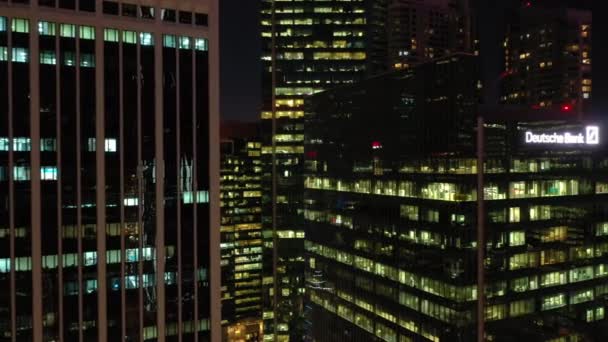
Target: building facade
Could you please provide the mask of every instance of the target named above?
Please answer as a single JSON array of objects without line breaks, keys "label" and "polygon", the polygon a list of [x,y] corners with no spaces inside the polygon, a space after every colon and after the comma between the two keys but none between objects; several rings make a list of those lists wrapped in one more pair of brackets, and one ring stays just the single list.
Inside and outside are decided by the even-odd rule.
[{"label": "building facade", "polygon": [[474,53],[477,45],[474,33],[474,20],[473,9],[467,0],[389,0],[387,15],[387,33],[388,69],[395,69],[407,68],[433,59],[443,57],[452,53],[461,52]]},{"label": "building facade", "polygon": [[[325,89],[344,84],[351,84],[385,68],[384,46],[386,38],[384,28],[385,12],[385,0],[320,1],[261,1],[263,109],[261,115],[263,128],[262,157],[264,166],[263,196],[264,276],[264,300],[265,338],[272,339],[275,330],[281,335],[280,339],[298,338],[303,335],[304,251],[304,234],[301,217],[303,182],[302,176],[304,103],[307,96]],[[272,138],[276,140],[276,230],[277,244],[272,243],[274,239],[272,213],[273,196],[272,173]],[[273,87],[272,66],[272,28],[273,18],[276,25],[276,87]],[[273,99],[273,88],[275,97],[276,121],[276,135],[272,135]],[[274,291],[278,292],[275,306]],[[276,247],[276,265],[274,251]]]},{"label": "building facade", "polygon": [[[475,77],[479,62],[472,56],[457,55],[313,96],[307,111],[305,145],[306,159],[304,209],[306,224],[307,284],[313,320],[312,334],[317,341],[475,341],[477,290],[477,165],[475,124],[479,87]],[[485,281],[485,317],[488,339],[500,341],[604,340],[606,328],[605,308],[608,244],[606,237],[607,215],[605,135],[601,124],[563,121],[509,121],[505,119],[486,124],[486,147],[484,195],[486,236]]]},{"label": "building facade", "polygon": [[0,194],[3,209],[0,213],[0,284],[0,328],[2,341],[129,341],[178,339],[206,341],[220,339],[219,248],[219,78],[217,2],[166,1],[161,4],[153,1],[16,1],[0,2]]},{"label": "building facade", "polygon": [[[222,141],[221,180],[221,240],[222,262],[222,323],[228,326],[229,332],[243,329],[236,329],[235,326],[253,326],[251,341],[257,341],[261,336],[260,330],[262,325],[262,268],[261,183],[262,174],[261,155],[261,142],[256,139],[228,139]],[[230,340],[236,340],[233,336]]]},{"label": "building facade", "polygon": [[569,8],[564,5],[533,5],[529,2],[507,18],[507,32],[503,43],[504,51],[504,70],[502,76],[502,89],[501,102],[507,104],[527,105],[536,108],[555,107],[563,107],[564,111],[583,113],[589,112],[591,108],[592,78],[591,42],[592,38],[592,18],[590,10]]}]

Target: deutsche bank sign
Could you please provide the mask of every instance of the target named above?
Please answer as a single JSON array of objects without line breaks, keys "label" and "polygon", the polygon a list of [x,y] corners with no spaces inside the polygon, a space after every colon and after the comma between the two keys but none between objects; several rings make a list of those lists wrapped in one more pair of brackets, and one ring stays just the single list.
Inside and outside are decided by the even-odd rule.
[{"label": "deutsche bank sign", "polygon": [[591,145],[595,145],[599,144],[599,126],[586,126],[584,132],[578,132],[574,133],[568,132],[564,132],[542,133],[540,134],[529,131],[525,131],[525,144],[568,144]]}]

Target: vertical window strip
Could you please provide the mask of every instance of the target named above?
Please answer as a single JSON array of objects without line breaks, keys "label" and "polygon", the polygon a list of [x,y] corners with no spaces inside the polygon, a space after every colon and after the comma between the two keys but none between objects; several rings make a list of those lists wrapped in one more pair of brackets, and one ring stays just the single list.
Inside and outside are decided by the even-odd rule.
[{"label": "vertical window strip", "polygon": [[0,16],[0,32],[2,32],[6,31],[7,27],[6,28],[7,19],[6,17]]}]

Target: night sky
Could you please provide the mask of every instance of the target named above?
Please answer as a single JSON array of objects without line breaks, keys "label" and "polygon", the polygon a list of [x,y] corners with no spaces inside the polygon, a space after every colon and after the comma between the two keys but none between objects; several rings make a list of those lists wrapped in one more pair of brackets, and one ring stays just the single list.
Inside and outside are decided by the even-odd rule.
[{"label": "night sky", "polygon": [[261,80],[260,45],[258,0],[220,0],[221,20],[220,24],[221,46],[221,116],[223,120],[255,121],[259,119],[261,91]]}]

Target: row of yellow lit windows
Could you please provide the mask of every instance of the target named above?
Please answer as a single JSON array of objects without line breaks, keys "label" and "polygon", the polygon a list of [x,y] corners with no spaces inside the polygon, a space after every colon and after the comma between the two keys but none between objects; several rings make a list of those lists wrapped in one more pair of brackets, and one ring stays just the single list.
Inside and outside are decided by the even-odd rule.
[{"label": "row of yellow lit windows", "polygon": [[[450,201],[476,201],[476,191],[473,186],[468,186],[461,184],[438,182],[433,182],[425,184],[420,184],[410,181],[385,181],[357,180],[353,182],[336,179],[310,176],[305,178],[305,188],[372,194],[389,196],[410,197]],[[579,180],[542,180],[540,181],[509,182],[509,198],[525,198],[579,195]],[[484,188],[484,198],[488,200],[498,200],[507,199],[507,193],[498,185],[490,184]]]},{"label": "row of yellow lit windows", "polygon": [[346,215],[340,214],[332,213],[328,211],[321,211],[309,209],[305,209],[303,214],[306,221],[319,222],[328,223],[337,226],[343,226],[352,230],[353,226],[353,221],[352,217]]},{"label": "row of yellow lit windows", "polygon": [[[294,119],[303,118],[304,116],[304,111],[276,111],[276,118],[287,118]],[[264,119],[272,119],[272,112],[270,111],[263,111],[262,114],[261,118]]]},{"label": "row of yellow lit windows", "polygon": [[374,309],[370,304],[361,299],[353,300],[351,296],[347,301],[366,310],[362,311],[351,305],[346,305],[339,303],[335,303],[331,300],[325,298],[313,291],[311,293],[311,300],[315,303],[336,314],[344,319],[349,321],[372,334],[374,334],[381,339],[387,341],[397,341],[397,334],[395,330],[383,324],[378,320],[368,316],[370,312],[386,320],[399,325],[409,331],[423,336],[427,339],[435,342],[439,341],[438,333],[433,329],[417,322],[401,313],[398,317],[385,310],[378,306]]},{"label": "row of yellow lit windows", "polygon": [[[318,244],[307,241],[306,246],[307,250],[317,254],[374,274],[391,279],[426,292],[431,293],[447,298],[458,301],[463,301],[474,300],[476,296],[476,290],[473,286],[460,287],[424,277],[361,257],[357,256]],[[601,264],[594,266],[589,266],[576,268],[569,271],[569,281],[571,283],[583,281],[596,278],[602,278],[608,276],[608,265]],[[521,253],[510,258],[510,269],[516,269],[524,267],[538,267],[538,253]],[[552,286],[553,273],[541,275],[541,286]],[[599,247],[604,255],[608,250],[608,244],[603,244]],[[504,295],[504,292],[500,292],[496,295]],[[569,282],[564,277],[565,283]]]},{"label": "row of yellow lit windows", "polygon": [[387,278],[405,285],[416,288],[422,291],[460,302],[468,301],[476,299],[476,288],[474,285],[468,286],[457,286],[419,275],[374,261],[370,259],[358,256],[306,240],[306,250],[329,259],[335,260],[339,262],[376,275]]},{"label": "row of yellow lit windows", "polygon": [[313,60],[364,60],[366,57],[366,52],[313,52]]},{"label": "row of yellow lit windows", "polygon": [[[276,146],[276,153],[279,154],[303,154],[304,152],[304,146]],[[266,146],[262,148],[262,154],[272,154],[273,150],[271,146]]]}]

